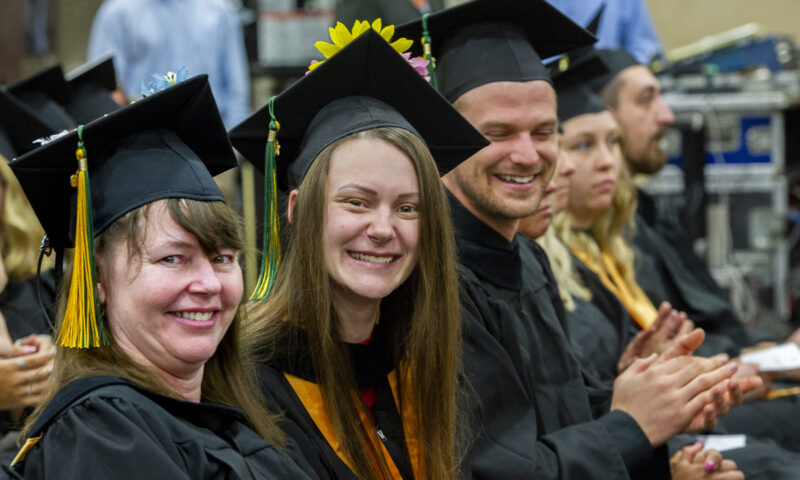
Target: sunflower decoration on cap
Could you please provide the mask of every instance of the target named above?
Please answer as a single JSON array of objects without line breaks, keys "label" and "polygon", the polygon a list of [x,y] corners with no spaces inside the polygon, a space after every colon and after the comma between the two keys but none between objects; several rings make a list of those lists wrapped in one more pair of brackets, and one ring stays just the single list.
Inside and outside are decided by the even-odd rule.
[{"label": "sunflower decoration on cap", "polygon": [[[403,37],[391,41],[396,29],[394,25],[383,26],[382,21],[379,17],[371,23],[365,20],[355,20],[351,31],[342,23],[338,21],[335,27],[329,27],[331,42],[317,41],[314,45],[327,60],[363,33],[371,29],[377,33],[419,73],[430,82],[428,67],[429,61],[421,57],[413,57],[411,52],[406,51],[412,46],[413,41]],[[307,74],[323,64],[325,60],[313,60],[308,68]]]},{"label": "sunflower decoration on cap", "polygon": [[[251,151],[255,154],[248,156],[260,170],[263,164],[264,180],[264,222],[265,228],[262,247],[261,265],[255,288],[250,296],[250,300],[262,301],[267,299],[275,282],[281,257],[278,204],[278,165],[277,158],[281,151],[278,139],[278,133],[281,127],[276,114],[276,99],[288,96],[285,92],[280,95],[271,98],[263,108],[231,131],[231,138],[237,141],[243,137],[247,143],[250,125],[259,125],[253,133],[259,145]],[[395,29],[394,25],[383,26],[380,18],[371,23],[364,20],[356,20],[351,31],[340,22],[329,29],[332,43],[318,41],[313,44],[325,57],[323,61],[313,60],[309,66],[305,77],[288,89],[303,91],[308,84],[315,85],[324,78],[326,83],[332,74],[324,72],[327,67],[312,74],[321,65],[331,59],[330,68],[343,78],[343,73],[340,69],[349,62],[359,65],[365,61],[351,48],[349,60],[332,58],[348,46],[355,47],[354,43],[361,43],[360,49],[379,38],[386,42],[382,55],[393,55],[392,50],[397,53],[426,81],[431,82],[428,72],[428,61],[420,57],[412,57],[411,52],[406,52],[415,42],[406,38],[392,39]],[[261,127],[265,122],[268,126],[265,144]],[[298,137],[293,149],[295,157],[288,161],[296,161]],[[282,173],[286,184],[287,172]],[[304,107],[303,111],[310,111]],[[397,68],[396,62],[393,68]]]}]

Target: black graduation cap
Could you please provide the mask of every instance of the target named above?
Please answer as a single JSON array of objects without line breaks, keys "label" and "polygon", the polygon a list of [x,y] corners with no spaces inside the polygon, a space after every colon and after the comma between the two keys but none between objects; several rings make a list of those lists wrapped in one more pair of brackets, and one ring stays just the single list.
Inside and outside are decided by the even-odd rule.
[{"label": "black graduation cap", "polygon": [[[261,270],[251,300],[267,299],[273,285],[280,257],[277,203],[277,188],[286,189],[300,185],[312,162],[323,149],[334,142],[356,132],[382,127],[400,127],[415,134],[424,141],[434,157],[440,172],[444,174],[487,145],[488,141],[478,132],[401,56],[375,31],[368,29],[312,72],[299,80],[230,132],[233,146],[265,173],[265,198],[270,199],[265,207],[265,231]],[[276,143],[280,145],[279,157],[274,156]]]},{"label": "black graduation cap", "polygon": [[68,114],[78,122],[84,124],[120,108],[118,104],[112,99],[111,94],[117,87],[116,78],[112,55],[99,60],[82,65],[66,75],[70,98],[65,108]]},{"label": "black graduation cap", "polygon": [[2,126],[0,126],[0,154],[6,160],[13,159],[16,155],[16,150],[13,145],[13,142],[9,134],[6,129]]},{"label": "black graduation cap", "polygon": [[[586,45],[568,51],[564,53],[564,57],[566,57],[573,63],[580,60],[584,60],[596,55],[597,50],[595,49],[594,45]],[[585,27],[586,30],[593,35],[597,36],[599,25],[606,7],[605,3],[601,5],[596,13]]]},{"label": "black graduation cap", "polygon": [[425,37],[430,39],[432,53],[436,60],[436,72],[439,89],[452,102],[469,90],[487,83],[503,81],[516,81],[549,80],[548,72],[540,60],[583,46],[592,44],[597,40],[594,36],[544,0],[475,0],[427,16],[400,26],[396,30],[395,34],[415,40]]},{"label": "black graduation cap", "polygon": [[[170,198],[187,198],[208,201],[225,199],[211,176],[236,166],[237,162],[205,75],[198,75],[118,110],[83,127],[81,135],[86,152],[91,190],[94,235],[99,234],[115,220],[133,209],[159,199]],[[9,163],[55,249],[72,246],[76,189],[71,186],[71,175],[77,171],[76,150],[79,140],[79,133],[74,130]]]},{"label": "black graduation cap", "polygon": [[[478,132],[438,93],[382,38],[371,29],[358,37],[315,70],[299,80],[274,99],[273,110],[275,118],[281,125],[276,137],[280,145],[280,154],[277,158],[277,175],[279,188],[286,189],[298,186],[312,162],[324,148],[339,139],[356,132],[379,127],[394,126],[409,130],[425,141],[443,175],[488,144],[487,140]],[[236,149],[263,171],[270,113],[268,104],[230,131],[231,140]]]},{"label": "black graduation cap", "polygon": [[46,137],[56,132],[49,127],[35,112],[12,94],[0,86],[0,127],[4,145],[0,151],[8,160],[34,149],[37,145],[34,140]]},{"label": "black graduation cap", "polygon": [[558,104],[558,119],[562,123],[576,116],[592,113],[598,113],[607,109],[599,95],[590,89],[588,84],[598,77],[606,74],[609,70],[599,56],[594,55],[569,62],[568,57],[564,57],[565,61],[555,62],[557,66],[552,73],[553,84],[557,94]]},{"label": "black graduation cap", "polygon": [[599,93],[615,76],[623,70],[629,67],[642,64],[631,54],[624,50],[618,50],[603,49],[596,50],[595,54],[602,60],[608,69],[608,72],[593,79],[589,85],[594,91]]},{"label": "black graduation cap", "polygon": [[34,75],[16,83],[8,87],[8,91],[16,97],[38,116],[40,122],[46,125],[52,134],[74,128],[79,124],[65,112],[64,107],[69,101],[69,94],[66,81],[64,78],[62,69],[60,65],[54,65]]}]

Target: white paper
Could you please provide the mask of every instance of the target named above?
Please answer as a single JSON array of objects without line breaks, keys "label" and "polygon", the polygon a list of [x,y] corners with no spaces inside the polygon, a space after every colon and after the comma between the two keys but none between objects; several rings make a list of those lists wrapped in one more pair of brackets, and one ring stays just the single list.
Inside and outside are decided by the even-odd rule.
[{"label": "white paper", "polygon": [[793,343],[787,343],[741,355],[740,358],[742,362],[758,364],[761,372],[771,372],[791,370],[800,368],[800,347]]},{"label": "white paper", "polygon": [[738,434],[734,435],[699,435],[697,439],[703,441],[703,450],[716,450],[720,452],[741,448],[746,446],[746,435],[742,434]]}]

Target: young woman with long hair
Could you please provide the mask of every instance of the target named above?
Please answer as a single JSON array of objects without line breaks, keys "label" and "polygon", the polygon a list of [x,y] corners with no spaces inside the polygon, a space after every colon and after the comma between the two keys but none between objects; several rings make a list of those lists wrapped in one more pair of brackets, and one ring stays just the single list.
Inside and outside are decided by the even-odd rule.
[{"label": "young woman with long hair", "polygon": [[292,236],[269,297],[250,304],[246,340],[261,356],[262,389],[270,401],[300,426],[297,442],[320,454],[323,471],[335,478],[390,479],[448,479],[457,476],[457,375],[459,371],[460,323],[459,297],[451,222],[440,174],[485,145],[485,140],[379,36],[370,30],[272,101],[270,105],[231,132],[234,146],[252,160],[264,158],[264,124],[270,121],[268,109],[281,124],[277,136],[282,152],[277,161],[289,161],[287,177],[277,179],[290,187],[288,215]]}]

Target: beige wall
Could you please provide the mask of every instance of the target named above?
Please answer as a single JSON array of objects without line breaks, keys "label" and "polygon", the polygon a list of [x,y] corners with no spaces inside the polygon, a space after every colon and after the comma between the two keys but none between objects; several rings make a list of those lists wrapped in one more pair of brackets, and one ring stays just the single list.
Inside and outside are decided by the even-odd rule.
[{"label": "beige wall", "polygon": [[793,35],[795,42],[800,42],[800,0],[646,0],[664,45],[667,50],[698,40],[705,36],[717,33],[751,22],[760,23],[763,32]]},{"label": "beige wall", "polygon": [[23,42],[24,36],[24,8],[25,0],[0,0],[3,6],[2,15],[0,15],[0,84],[8,84],[37,72],[50,65],[60,63],[66,72],[85,62],[89,36],[93,18],[103,0],[48,0],[50,53],[36,56],[25,55]]},{"label": "beige wall", "polygon": [[102,2],[102,0],[58,0],[59,13],[59,27],[57,42],[59,59],[63,65],[66,72],[85,62],[90,32],[94,15]]}]

